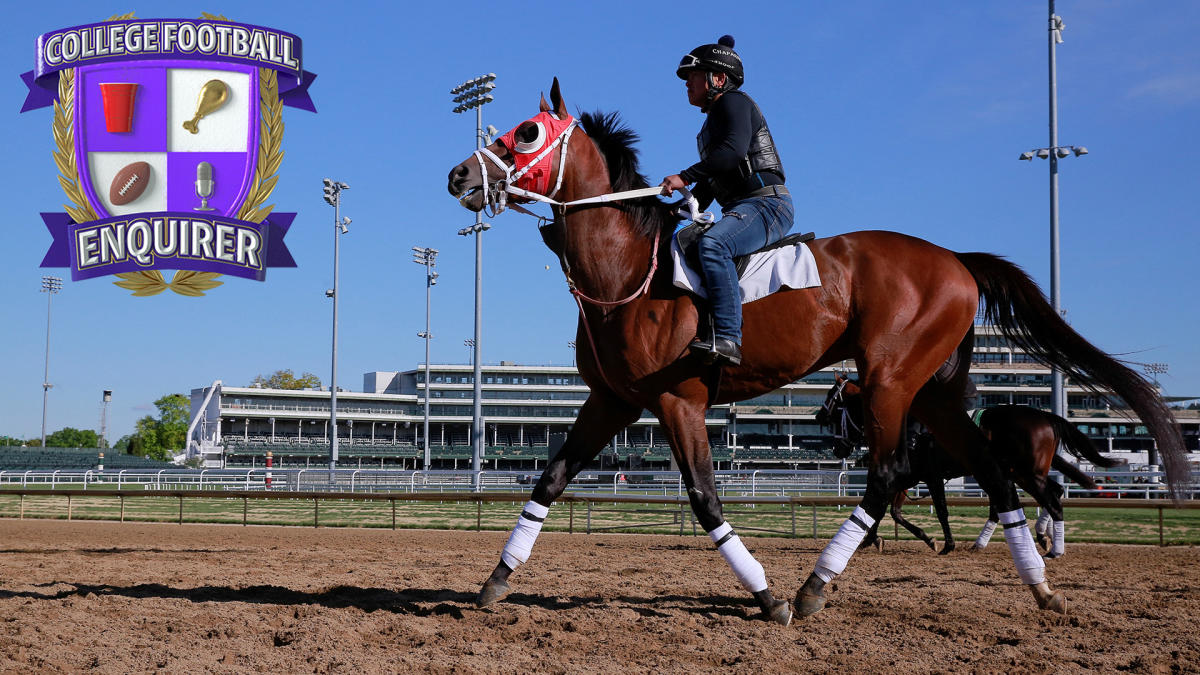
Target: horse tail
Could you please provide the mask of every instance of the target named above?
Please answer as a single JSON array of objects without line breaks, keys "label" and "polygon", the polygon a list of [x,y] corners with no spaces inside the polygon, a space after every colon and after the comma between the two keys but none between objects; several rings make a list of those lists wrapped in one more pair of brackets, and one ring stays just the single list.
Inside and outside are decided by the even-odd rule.
[{"label": "horse tail", "polygon": [[1090,439],[1074,425],[1059,416],[1051,414],[1046,414],[1047,419],[1064,449],[1081,459],[1085,459],[1097,466],[1105,468],[1111,468],[1125,464],[1126,460],[1104,456],[1100,453]]},{"label": "horse tail", "polygon": [[1156,390],[1139,374],[1091,344],[1066,323],[1054,310],[1034,281],[1018,266],[1000,257],[985,253],[958,253],[957,258],[975,278],[983,303],[985,319],[998,328],[1007,339],[1037,360],[1058,369],[1078,384],[1099,393],[1109,390],[1125,401],[1146,426],[1157,442],[1164,462],[1166,476],[1173,497],[1181,499],[1189,485],[1191,477],[1182,436],[1178,425]]},{"label": "horse tail", "polygon": [[1052,461],[1052,467],[1077,484],[1086,489],[1091,490],[1099,489],[1094,480],[1080,469],[1075,464],[1056,454]]}]

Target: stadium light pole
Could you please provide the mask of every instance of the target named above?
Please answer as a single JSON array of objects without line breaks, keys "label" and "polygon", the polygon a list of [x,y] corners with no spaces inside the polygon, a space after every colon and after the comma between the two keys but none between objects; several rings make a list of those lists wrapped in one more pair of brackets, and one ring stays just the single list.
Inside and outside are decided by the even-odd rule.
[{"label": "stadium light pole", "polygon": [[[1056,85],[1056,44],[1063,42],[1061,34],[1065,27],[1063,20],[1054,13],[1054,0],[1048,0],[1049,13],[1049,147],[1035,149],[1021,153],[1019,160],[1031,161],[1034,156],[1050,160],[1050,213],[1051,303],[1055,312],[1062,316],[1060,285],[1058,171],[1058,160],[1072,154],[1077,157],[1088,154],[1084,146],[1058,146],[1058,119]],[[1054,414],[1064,418],[1066,409],[1063,385],[1063,372],[1055,366],[1052,370],[1051,397],[1051,407]]]},{"label": "stadium light pole", "polygon": [[[479,476],[483,451],[484,433],[481,404],[481,334],[482,312],[482,232],[489,229],[490,225],[482,222],[482,212],[476,212],[474,224],[457,232],[462,236],[475,235],[475,310],[474,325],[473,386],[472,457],[472,469],[476,491],[480,489]],[[454,96],[453,101],[456,105],[452,112],[459,114],[471,109],[476,111],[475,145],[477,150],[484,148],[484,132],[482,120],[482,106],[494,100],[491,92],[495,87],[495,73],[489,73],[456,85],[451,91]]]},{"label": "stadium light pole", "polygon": [[335,235],[333,288],[326,290],[325,295],[333,299],[332,332],[331,401],[330,423],[332,431],[329,462],[330,475],[329,480],[333,483],[338,457],[337,409],[337,362],[339,297],[338,292],[340,235],[348,232],[348,225],[352,222],[349,217],[341,218],[340,213],[341,192],[350,188],[349,184],[325,178],[323,182],[324,201],[335,208],[334,229]]},{"label": "stadium light pole", "polygon": [[430,470],[431,464],[431,451],[429,442],[430,420],[430,342],[432,338],[430,322],[431,314],[431,287],[437,283],[438,273],[434,270],[438,250],[425,247],[412,247],[413,253],[413,262],[426,266],[426,315],[425,330],[417,334],[425,341],[424,386],[424,471]]},{"label": "stadium light pole", "polygon": [[46,335],[45,368],[43,382],[43,408],[41,434],[41,447],[45,448],[46,440],[46,426],[48,391],[53,385],[49,383],[48,371],[51,318],[51,299],[53,295],[59,293],[62,287],[62,279],[54,276],[42,276],[41,292],[47,293],[47,326]]}]

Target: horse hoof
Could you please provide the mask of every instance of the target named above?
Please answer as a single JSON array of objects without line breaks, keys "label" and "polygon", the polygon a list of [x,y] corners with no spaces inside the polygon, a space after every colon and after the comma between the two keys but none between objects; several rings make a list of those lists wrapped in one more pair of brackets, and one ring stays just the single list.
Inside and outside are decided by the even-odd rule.
[{"label": "horse hoof", "polygon": [[946,555],[954,551],[956,547],[953,541],[944,543],[942,548],[939,552],[939,555]]},{"label": "horse hoof", "polygon": [[826,603],[826,597],[823,590],[825,583],[814,574],[808,578],[795,597],[794,604],[801,618],[812,616],[823,609]]},{"label": "horse hoof", "polygon": [[927,539],[923,541],[932,551],[937,552],[937,547],[935,542],[931,539]]},{"label": "horse hoof", "polygon": [[793,613],[789,604],[786,600],[777,600],[770,608],[768,618],[772,621],[785,627],[789,625],[793,617]]},{"label": "horse hoof", "polygon": [[1063,555],[1061,552],[1057,553],[1050,551],[1043,555],[1043,558],[1049,560],[1057,559]]},{"label": "horse hoof", "polygon": [[971,553],[979,553],[985,550],[984,547],[977,545],[973,545],[967,550]]},{"label": "horse hoof", "polygon": [[1050,546],[1048,541],[1045,536],[1041,533],[1037,533],[1035,538],[1038,545],[1044,550],[1049,550]]},{"label": "horse hoof", "polygon": [[797,594],[795,601],[796,607],[801,618],[805,618],[814,615],[823,609],[826,603],[826,598],[822,595],[802,591]]},{"label": "horse hoof", "polygon": [[488,581],[483,586],[476,599],[476,606],[482,608],[492,604],[502,599],[508,595],[510,591],[510,587],[507,583],[500,581]]},{"label": "horse hoof", "polygon": [[1031,590],[1035,596],[1039,608],[1043,610],[1052,611],[1062,614],[1066,614],[1066,599],[1065,594],[1060,591],[1051,591],[1047,583],[1043,582],[1038,584],[1034,584],[1030,586]]}]

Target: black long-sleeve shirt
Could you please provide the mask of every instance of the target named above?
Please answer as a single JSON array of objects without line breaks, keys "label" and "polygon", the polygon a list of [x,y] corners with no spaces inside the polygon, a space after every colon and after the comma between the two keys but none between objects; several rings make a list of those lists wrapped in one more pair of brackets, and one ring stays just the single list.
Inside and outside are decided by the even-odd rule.
[{"label": "black long-sleeve shirt", "polygon": [[747,193],[764,186],[783,184],[783,178],[771,172],[763,172],[747,176],[743,171],[743,165],[747,157],[756,125],[756,118],[761,119],[754,102],[743,92],[735,90],[723,94],[714,101],[708,112],[705,124],[710,141],[706,156],[680,173],[681,179],[688,183],[698,183],[694,193],[702,207],[707,207],[714,197],[709,186],[709,179],[740,192]]}]

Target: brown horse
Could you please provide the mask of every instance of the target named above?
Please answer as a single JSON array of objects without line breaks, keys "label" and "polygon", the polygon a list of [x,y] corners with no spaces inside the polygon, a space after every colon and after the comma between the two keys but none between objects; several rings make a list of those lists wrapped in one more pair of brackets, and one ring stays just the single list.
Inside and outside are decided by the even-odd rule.
[{"label": "brown horse", "polygon": [[[988,441],[962,410],[959,398],[968,373],[964,366],[943,383],[929,381],[955,349],[969,362],[973,321],[982,297],[992,322],[1023,350],[1062,370],[1077,383],[1113,390],[1132,406],[1160,444],[1171,484],[1178,489],[1189,479],[1182,438],[1169,412],[1146,380],[1079,337],[1053,310],[1036,285],[1018,266],[984,253],[958,254],[906,235],[889,232],[858,232],[810,242],[821,275],[821,287],[779,292],[744,306],[744,360],[739,366],[716,370],[688,353],[701,313],[695,298],[671,285],[669,239],[677,221],[670,206],[647,200],[554,207],[554,218],[541,229],[544,241],[557,256],[581,307],[577,337],[579,371],[591,390],[562,448],[548,463],[477,601],[482,607],[507,595],[512,568],[526,561],[550,505],[616,433],[648,409],[659,419],[679,466],[695,514],[737,576],[770,619],[786,624],[792,616],[786,602],[772,597],[763,570],[723,519],[704,422],[709,406],[763,395],[837,360],[853,359],[862,378],[868,443],[873,458],[865,498],[823,552],[796,598],[802,616],[818,612],[825,604],[824,585],[843,569],[871,523],[882,516],[897,488],[894,454],[909,410],[933,431],[942,445],[975,476],[1002,517],[1024,520],[1013,483],[987,450]],[[648,185],[638,171],[633,132],[618,127],[615,116],[583,115],[583,131],[547,133],[571,119],[555,79],[549,104],[542,100],[541,113],[450,170],[447,190],[470,210],[496,205],[508,179],[532,193],[531,175],[552,186],[559,204]],[[1009,541],[1022,581],[1031,587],[1040,608],[1064,609],[1065,599],[1044,581],[1044,564],[1029,538]]]},{"label": "brown horse", "polygon": [[[1052,543],[1047,547],[1042,531],[1038,531],[1039,542],[1049,549],[1045,558],[1057,558],[1064,553],[1064,520],[1061,498],[1064,488],[1048,476],[1052,467],[1086,489],[1097,489],[1096,483],[1076,466],[1057,453],[1060,445],[1070,453],[1097,466],[1109,468],[1121,465],[1123,461],[1102,456],[1087,437],[1066,420],[1051,413],[1021,405],[1001,405],[982,410],[979,416],[979,427],[990,441],[995,458],[1017,484],[1046,510],[1053,530]],[[936,551],[932,538],[920,528],[903,517],[901,510],[906,490],[923,481],[928,487],[944,536],[941,555],[955,550],[955,541],[950,528],[943,484],[943,480],[969,475],[968,471],[935,442],[931,435],[922,433],[898,448],[896,460],[902,475],[898,480],[900,490],[892,501],[891,514],[894,520]],[[833,428],[838,441],[834,454],[843,458],[866,440],[861,431],[863,414],[861,390],[855,382],[843,379],[840,374],[817,415],[818,423]],[[984,548],[999,516],[993,509],[977,544],[975,548]],[[865,548],[876,541],[878,521],[871,529],[859,548]]]}]

